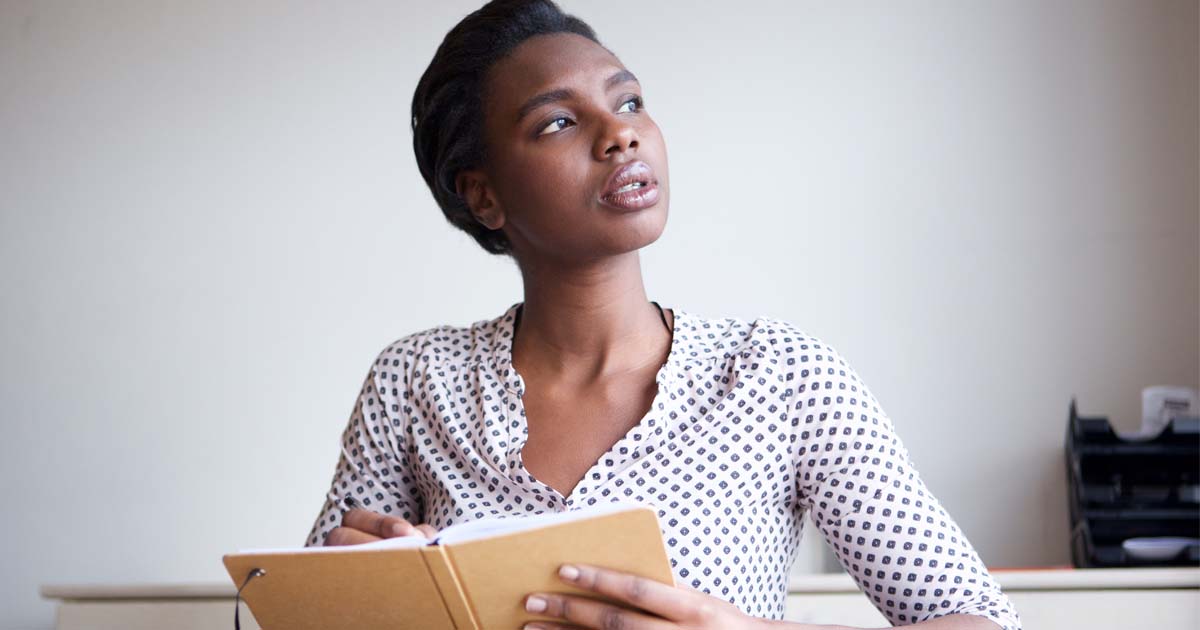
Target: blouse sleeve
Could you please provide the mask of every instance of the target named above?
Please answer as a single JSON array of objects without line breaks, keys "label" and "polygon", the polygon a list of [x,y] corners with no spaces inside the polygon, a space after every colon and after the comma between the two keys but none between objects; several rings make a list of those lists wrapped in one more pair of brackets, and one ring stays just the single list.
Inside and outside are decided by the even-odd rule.
[{"label": "blouse sleeve", "polygon": [[833,349],[812,338],[801,336],[791,358],[795,400],[791,406],[793,429],[796,433],[794,457],[799,501],[847,571],[871,602],[894,625],[907,625],[950,614],[968,614],[986,617],[1005,630],[1019,630],[1021,626],[1017,613],[958,526],[924,484],[886,413],[844,359]]},{"label": "blouse sleeve", "polygon": [[394,344],[379,355],[366,378],[341,438],[341,453],[322,507],[310,531],[305,546],[321,546],[332,529],[340,526],[343,514],[353,507],[401,517],[415,524],[423,522],[422,500],[411,466],[408,444],[407,423],[403,421],[403,406],[407,396],[404,352]]}]

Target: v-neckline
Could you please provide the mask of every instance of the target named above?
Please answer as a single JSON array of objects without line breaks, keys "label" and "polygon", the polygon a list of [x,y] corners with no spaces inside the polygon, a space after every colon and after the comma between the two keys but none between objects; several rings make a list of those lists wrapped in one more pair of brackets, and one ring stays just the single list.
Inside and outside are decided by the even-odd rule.
[{"label": "v-neckline", "polygon": [[[652,434],[659,424],[659,413],[664,406],[667,393],[667,380],[674,364],[678,362],[681,352],[680,325],[681,313],[678,309],[672,308],[671,326],[672,332],[670,349],[666,360],[656,371],[656,391],[649,408],[642,418],[619,438],[593,462],[567,495],[536,478],[525,468],[522,451],[528,439],[529,429],[523,400],[526,389],[524,380],[516,370],[512,362],[512,349],[515,341],[516,315],[524,303],[516,303],[510,310],[512,317],[508,318],[507,343],[504,349],[502,359],[510,377],[518,389],[511,392],[510,407],[513,431],[508,448],[508,460],[513,472],[522,476],[537,488],[555,498],[552,506],[567,510],[574,506],[582,497],[615,475],[616,471],[633,460],[636,449],[627,446],[636,441],[635,436]],[[600,474],[606,467],[605,461],[610,459],[614,462],[609,474]],[[627,454],[615,456],[623,447],[627,447]]]}]

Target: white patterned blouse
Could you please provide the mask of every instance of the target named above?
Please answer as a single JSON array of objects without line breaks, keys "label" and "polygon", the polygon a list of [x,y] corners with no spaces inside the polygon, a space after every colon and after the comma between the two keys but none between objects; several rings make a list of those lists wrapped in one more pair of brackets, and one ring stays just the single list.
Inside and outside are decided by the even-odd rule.
[{"label": "white patterned blouse", "polygon": [[672,568],[680,581],[733,603],[750,616],[783,619],[787,582],[807,513],[863,592],[894,625],[906,625],[953,613],[980,614],[1007,630],[1020,629],[1019,617],[960,529],[922,482],[886,413],[837,351],[786,322],[762,316],[751,323],[736,318],[708,319],[675,308],[670,355],[657,374],[658,392],[646,417],[604,453],[567,497],[531,476],[522,465],[521,449],[528,435],[522,403],[524,383],[511,362],[514,322],[520,302],[499,317],[462,327],[442,326],[404,336],[381,351],[369,372],[342,437],[342,451],[325,501],[305,543],[319,546],[352,504],[439,528],[483,517],[563,511],[613,500],[632,500],[656,507]]}]

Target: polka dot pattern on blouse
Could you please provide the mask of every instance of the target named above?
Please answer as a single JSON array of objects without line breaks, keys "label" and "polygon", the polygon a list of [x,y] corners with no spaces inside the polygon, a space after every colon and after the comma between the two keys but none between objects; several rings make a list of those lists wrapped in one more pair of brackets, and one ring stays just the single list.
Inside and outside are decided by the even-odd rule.
[{"label": "polka dot pattern on blouse", "polygon": [[675,308],[670,355],[657,374],[658,391],[645,418],[603,454],[567,497],[531,476],[523,467],[520,451],[528,436],[522,403],[524,383],[510,361],[517,302],[501,316],[462,327],[442,326],[404,336],[383,350],[372,365],[341,439],[342,449],[326,499],[305,543],[319,546],[352,505],[440,528],[485,517],[564,511],[614,500],[634,500],[656,508],[672,568],[679,581],[732,603],[751,616],[782,620],[789,572],[797,554],[803,520],[807,514],[869,600],[895,625],[907,625],[956,612],[984,616],[1006,630],[1020,629],[1019,617],[959,528],[924,485],[887,415],[847,363],[834,349],[780,319],[708,319]]}]

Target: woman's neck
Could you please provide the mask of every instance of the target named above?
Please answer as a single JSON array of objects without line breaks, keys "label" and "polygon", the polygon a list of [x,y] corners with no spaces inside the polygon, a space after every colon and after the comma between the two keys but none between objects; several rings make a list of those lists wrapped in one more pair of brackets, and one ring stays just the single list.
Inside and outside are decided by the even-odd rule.
[{"label": "woman's neck", "polygon": [[637,251],[590,265],[571,268],[559,266],[522,266],[525,296],[513,349],[513,361],[518,372],[527,376],[535,369],[540,376],[582,384],[645,367],[651,363],[660,365],[671,346],[671,332],[665,328],[659,310],[646,297]]}]

